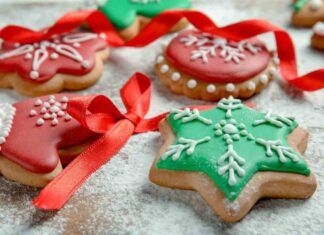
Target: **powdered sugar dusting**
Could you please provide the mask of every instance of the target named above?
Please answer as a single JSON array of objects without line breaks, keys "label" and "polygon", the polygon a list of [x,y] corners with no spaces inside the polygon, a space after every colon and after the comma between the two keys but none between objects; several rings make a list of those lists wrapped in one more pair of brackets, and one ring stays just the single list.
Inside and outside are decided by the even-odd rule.
[{"label": "powdered sugar dusting", "polygon": [[[132,137],[120,153],[91,177],[86,183],[71,199],[65,208],[57,212],[44,212],[36,210],[31,204],[31,200],[36,196],[39,190],[12,182],[0,176],[0,234],[140,234],[235,234],[320,234],[324,232],[324,220],[323,216],[324,206],[324,102],[323,91],[310,94],[303,94],[277,79],[259,95],[249,101],[256,103],[258,109],[271,110],[286,116],[294,116],[301,126],[307,128],[311,133],[309,144],[306,154],[310,166],[317,178],[318,188],[314,196],[307,200],[294,200],[272,199],[261,200],[241,222],[234,224],[226,224],[218,218],[198,193],[189,191],[168,189],[152,184],[148,179],[148,173],[157,151],[163,143],[158,133],[148,133]],[[153,82],[151,115],[187,105],[198,105],[206,103],[175,95],[162,85],[153,72],[154,59],[161,51],[161,44],[168,41],[173,36],[169,36],[144,49],[113,49],[109,62],[105,64],[105,74],[98,84],[80,93],[87,94],[99,92],[110,97],[120,107],[119,89],[135,71],[140,71],[150,76]],[[226,24],[249,18],[265,17],[285,28],[288,23],[290,15],[290,1],[272,0],[248,1],[195,0],[194,5],[196,9],[202,10],[221,24]],[[52,24],[54,20],[69,10],[76,9],[78,4],[67,5],[52,4],[50,8],[36,5],[20,7],[9,6],[0,8],[1,27],[7,24],[24,24],[30,27],[37,28]],[[304,73],[322,66],[322,54],[309,49],[309,38],[311,30],[289,29],[297,46],[298,63],[301,67],[300,72]],[[15,102],[24,98],[13,91],[1,90],[0,101]],[[27,16],[25,11],[36,12]],[[44,14],[35,14],[40,11]]]}]

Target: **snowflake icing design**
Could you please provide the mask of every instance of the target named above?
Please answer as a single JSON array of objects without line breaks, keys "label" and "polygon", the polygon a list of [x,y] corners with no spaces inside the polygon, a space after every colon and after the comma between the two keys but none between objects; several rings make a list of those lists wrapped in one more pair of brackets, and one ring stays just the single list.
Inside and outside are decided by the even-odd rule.
[{"label": "snowflake icing design", "polygon": [[[175,126],[180,129],[174,131],[177,137],[176,143],[169,146],[165,153],[161,157],[158,163],[158,167],[175,169],[182,170],[193,170],[187,168],[189,163],[186,161],[193,161],[194,168],[197,172],[197,167],[203,166],[202,161],[206,166],[212,165],[207,172],[202,171],[213,178],[216,185],[220,178],[227,186],[227,191],[223,192],[232,200],[236,198],[243,187],[254,174],[258,171],[267,170],[291,172],[298,172],[301,168],[304,174],[309,174],[309,170],[303,159],[286,143],[286,138],[282,131],[287,131],[288,135],[297,125],[292,118],[276,116],[269,112],[265,114],[251,110],[243,105],[240,100],[231,97],[222,99],[218,104],[216,108],[208,111],[200,112],[188,109],[172,111],[169,118],[172,129]],[[206,117],[204,112],[214,112],[217,121]],[[199,156],[206,153],[212,155],[206,163],[206,157],[199,158]],[[264,132],[270,128],[274,134],[268,135]],[[192,125],[198,129],[192,129],[192,134],[188,129]],[[206,133],[205,137],[197,132]],[[249,155],[256,153],[253,158]],[[275,135],[278,139],[273,139]],[[247,149],[242,151],[242,148]],[[198,135],[199,137],[193,138]]]},{"label": "snowflake icing design", "polygon": [[220,49],[219,56],[225,60],[225,62],[229,62],[233,61],[234,63],[238,63],[246,58],[245,51],[249,51],[253,55],[263,50],[261,47],[246,40],[244,40],[238,43],[230,42],[223,38],[213,37],[212,35],[205,33],[197,36],[192,34],[187,35],[184,37],[180,38],[180,42],[182,42],[187,47],[191,46],[195,46],[195,50],[191,51],[191,60],[195,61],[196,60],[201,59],[203,63],[208,63],[209,58],[217,56],[217,49]]},{"label": "snowflake icing design", "polygon": [[20,45],[19,43],[15,43],[13,49],[2,53],[0,53],[0,61],[3,60],[23,55],[25,60],[31,60],[31,70],[29,76],[31,79],[36,80],[40,77],[39,71],[43,63],[48,59],[53,60],[57,60],[59,56],[63,56],[77,62],[81,64],[82,68],[86,69],[90,66],[89,61],[83,58],[83,57],[77,48],[82,47],[81,43],[95,39],[99,37],[104,39],[106,35],[102,34],[98,35],[93,33],[72,33],[74,34],[58,35],[53,35],[51,39],[42,41],[38,43]]}]

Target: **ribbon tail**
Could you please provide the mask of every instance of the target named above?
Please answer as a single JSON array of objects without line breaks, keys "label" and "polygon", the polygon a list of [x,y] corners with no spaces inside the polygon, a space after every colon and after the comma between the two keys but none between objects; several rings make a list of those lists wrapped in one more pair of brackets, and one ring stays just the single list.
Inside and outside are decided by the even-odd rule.
[{"label": "ribbon tail", "polygon": [[100,138],[81,154],[62,171],[54,180],[49,183],[33,201],[33,203],[37,208],[47,210],[60,210],[72,195],[83,183],[87,178],[115,155],[116,155],[132,135],[134,130],[134,125],[127,120],[121,120],[108,132]]}]

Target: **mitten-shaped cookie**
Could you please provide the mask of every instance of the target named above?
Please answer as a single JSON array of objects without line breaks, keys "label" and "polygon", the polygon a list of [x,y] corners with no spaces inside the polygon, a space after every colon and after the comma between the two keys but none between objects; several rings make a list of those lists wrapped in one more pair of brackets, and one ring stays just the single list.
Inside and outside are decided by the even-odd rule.
[{"label": "mitten-shaped cookie", "polygon": [[215,108],[200,112],[196,109],[173,110],[169,116],[160,124],[160,129],[165,141],[154,162],[150,172],[151,181],[162,186],[174,188],[195,190],[200,194],[220,217],[229,222],[233,222],[242,219],[260,198],[299,198],[304,199],[310,197],[316,190],[316,181],[302,155],[307,146],[308,134],[305,130],[301,129],[293,118],[276,115],[270,112],[257,112],[243,105],[240,100],[231,97],[222,99]]},{"label": "mitten-shaped cookie", "polygon": [[[119,32],[124,39],[130,39],[137,35],[142,28],[153,18],[164,11],[168,10],[177,9],[191,9],[191,0],[100,0],[99,10],[104,13],[111,22]],[[182,29],[187,25],[187,21],[184,19],[177,24],[171,31],[176,31]]]},{"label": "mitten-shaped cookie", "polygon": [[320,21],[324,21],[324,1],[322,0],[296,0],[293,5],[294,11],[292,17],[292,21],[293,25],[300,27],[312,27],[316,22]]},{"label": "mitten-shaped cookie", "polygon": [[62,90],[78,90],[86,88],[94,84],[100,77],[103,71],[103,60],[108,57],[108,50],[106,41],[104,35],[100,35],[92,33],[77,32],[75,33],[67,33],[60,35],[54,35],[50,40],[46,40],[30,44],[25,44],[13,43],[4,41],[0,53],[0,88],[13,88],[24,95],[31,96],[37,96],[60,92]]},{"label": "mitten-shaped cookie", "polygon": [[158,76],[166,86],[168,86],[175,94],[183,94],[191,98],[213,101],[231,95],[235,97],[247,98],[259,92],[266,87],[277,73],[276,67],[279,62],[277,57],[273,57],[273,53],[269,52],[264,43],[255,38],[239,42],[232,42],[220,37],[213,36],[199,31],[188,30],[182,33],[171,41],[165,50],[163,54],[157,57],[155,69]]},{"label": "mitten-shaped cookie", "polygon": [[67,113],[67,103],[71,98],[78,97],[74,95],[62,95],[54,95],[31,99],[13,104],[0,104],[0,173],[8,178],[22,183],[28,185],[40,187],[44,186],[62,171],[62,166],[70,162],[76,156],[91,142],[96,138],[96,135],[83,127]]}]

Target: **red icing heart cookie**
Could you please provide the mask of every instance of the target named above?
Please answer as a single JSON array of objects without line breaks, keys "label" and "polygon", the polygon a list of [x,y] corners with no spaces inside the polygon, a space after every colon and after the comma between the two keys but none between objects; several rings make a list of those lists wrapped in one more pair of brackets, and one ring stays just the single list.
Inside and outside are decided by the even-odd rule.
[{"label": "red icing heart cookie", "polygon": [[324,24],[323,22],[319,22],[314,25],[313,30],[314,31],[313,35],[311,39],[311,44],[314,48],[322,50],[324,50]]},{"label": "red icing heart cookie", "polygon": [[83,89],[90,86],[98,80],[102,73],[103,69],[102,61],[108,57],[108,50],[104,35],[100,35],[92,33],[86,33],[79,32],[52,36],[50,40],[43,41],[31,44],[26,44],[20,45],[19,43],[3,42],[0,54],[0,88],[13,88],[24,95],[35,96],[58,92],[64,89],[73,90]]},{"label": "red icing heart cookie", "polygon": [[178,36],[170,42],[165,51],[163,56],[158,57],[156,63],[156,71],[161,80],[176,93],[181,94],[185,94],[187,97],[208,100],[216,100],[231,95],[235,97],[241,97],[246,98],[261,91],[277,73],[275,64],[278,63],[278,58],[272,59],[272,54],[267,49],[264,43],[255,38],[237,43],[228,41],[226,39],[217,37],[204,33],[191,30],[183,33]]},{"label": "red icing heart cookie", "polygon": [[96,135],[83,127],[66,112],[68,100],[76,95],[65,95],[61,94],[26,100],[12,105],[8,104],[0,104],[0,172],[6,177],[24,184],[35,186],[44,186],[58,174],[62,169],[62,164],[66,164],[70,161],[83,150],[85,146],[94,139]]}]

